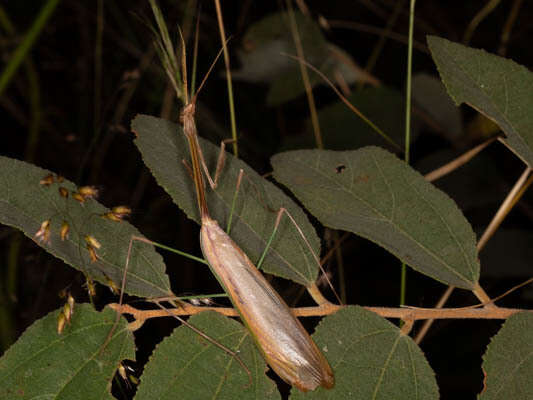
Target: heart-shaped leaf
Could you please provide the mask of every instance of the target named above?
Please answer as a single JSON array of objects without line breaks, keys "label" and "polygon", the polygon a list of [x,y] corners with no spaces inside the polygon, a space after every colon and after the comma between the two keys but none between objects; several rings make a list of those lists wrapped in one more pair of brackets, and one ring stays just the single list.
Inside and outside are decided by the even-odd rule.
[{"label": "heart-shaped leaf", "polygon": [[506,141],[519,157],[531,167],[533,163],[533,95],[533,73],[524,67],[510,60],[487,53],[482,50],[470,48],[435,36],[428,36],[428,44],[442,79],[450,95],[458,105],[465,102],[483,114],[497,123],[507,136]]},{"label": "heart-shaped leaf", "polygon": [[250,381],[247,371],[231,356],[187,327],[181,326],[175,329],[172,335],[158,345],[145,368],[136,396],[137,400],[148,399],[204,399],[279,399],[280,395],[274,382],[265,375],[267,366],[254,344],[253,340],[246,328],[238,322],[214,312],[207,311],[191,317],[188,322],[225,346],[236,352],[248,369],[251,375]]},{"label": "heart-shaped leaf", "polygon": [[[226,162],[215,191],[207,187],[207,202],[211,216],[224,228],[227,226],[236,192],[237,181],[240,169],[245,172],[236,198],[230,234],[232,238],[254,262],[258,261],[273,231],[276,219],[276,212],[282,207],[286,208],[294,218],[316,254],[320,254],[320,243],[314,229],[301,209],[275,185],[259,176],[254,170],[240,160],[226,152]],[[158,182],[169,194],[177,205],[193,220],[200,221],[197,203],[191,176],[182,161],[190,159],[188,145],[181,127],[166,120],[139,114],[132,122],[132,129],[137,135],[135,143],[142,154],[144,161]],[[317,264],[298,231],[287,218],[283,218],[269,251],[261,268],[266,272],[288,279],[307,286],[316,280],[318,269]],[[199,137],[206,162],[210,171],[214,171],[219,151],[218,147]]]},{"label": "heart-shaped leaf", "polygon": [[329,390],[322,388],[305,394],[293,388],[290,399],[343,399],[424,400],[439,399],[438,390],[434,374],[420,349],[409,336],[402,333],[399,328],[376,314],[357,306],[349,306],[322,320],[312,336],[319,348],[323,350],[335,373],[335,386]]},{"label": "heart-shaped leaf", "polygon": [[471,290],[479,277],[479,262],[477,256],[475,236],[470,225],[452,200],[445,194],[426,181],[419,173],[387,151],[376,147],[367,147],[353,151],[338,152],[322,150],[304,150],[281,153],[271,158],[275,178],[289,188],[297,197],[325,226],[349,231],[374,241],[398,257],[413,268],[444,283]]},{"label": "heart-shaped leaf", "polygon": [[[59,182],[54,177],[54,183],[45,186],[39,182],[51,173],[34,165],[5,157],[0,157],[0,188],[0,222],[17,228],[53,255],[105,285],[109,285],[109,278],[119,287],[122,280],[130,239],[133,235],[140,236],[139,231],[126,221],[116,222],[100,217],[110,211],[93,199],[88,199],[82,203],[73,199],[72,194],[78,190],[73,183],[66,180]],[[150,244],[135,242],[131,254],[125,291],[131,294],[144,297],[154,297],[167,296],[171,294],[170,286],[162,258]],[[102,245],[96,251],[98,259],[94,263],[91,259],[85,238],[88,234],[93,237]],[[35,236],[45,220],[50,220],[50,240],[39,240]],[[69,236],[61,241],[60,232],[63,221],[69,225]],[[59,188],[64,188],[68,194],[67,198],[60,196]]]},{"label": "heart-shaped leaf", "polygon": [[88,304],[76,305],[70,324],[66,325],[61,336],[57,332],[57,325],[59,310],[52,312],[29,327],[11,348],[7,350],[0,360],[0,399],[62,399],[67,400],[114,399],[110,392],[112,379],[122,359],[135,359],[135,349],[132,333],[126,328],[126,322],[123,318],[104,348],[106,339],[116,320],[114,311],[107,309],[99,313]]}]

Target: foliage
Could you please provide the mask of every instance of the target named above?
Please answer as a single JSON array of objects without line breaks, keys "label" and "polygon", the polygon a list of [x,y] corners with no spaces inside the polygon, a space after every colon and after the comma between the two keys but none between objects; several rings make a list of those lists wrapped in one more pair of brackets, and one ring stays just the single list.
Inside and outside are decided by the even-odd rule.
[{"label": "foliage", "polygon": [[[111,211],[92,199],[83,199],[83,203],[73,197],[80,193],[73,183],[60,177],[52,178],[55,182],[48,185],[39,182],[53,174],[48,171],[26,163],[0,156],[0,168],[3,172],[0,181],[4,190],[0,196],[0,222],[18,228],[42,247],[67,263],[80,270],[92,279],[107,285],[110,278],[117,285],[122,281],[124,268],[131,236],[140,236],[139,232],[126,221],[116,222],[103,217]],[[144,297],[165,296],[171,294],[169,281],[164,271],[164,265],[161,257],[149,244],[139,244],[133,249],[125,292]],[[93,262],[90,257],[86,236],[93,236],[104,248],[96,250],[98,259]],[[51,234],[49,240],[40,240],[35,236],[43,222],[50,220]],[[69,234],[64,239],[60,238],[61,225],[65,222],[69,225]],[[66,190],[67,197],[60,196],[60,189]]]},{"label": "foliage", "polygon": [[[284,217],[261,267],[265,273],[287,280],[294,296],[296,284],[312,290],[321,272],[312,253],[321,255],[321,243],[317,233],[327,228],[347,231],[376,244],[421,275],[430,282],[434,281],[480,295],[480,271],[491,262],[479,256],[473,226],[453,198],[391,152],[376,146],[386,143],[338,102],[319,110],[328,149],[282,151],[271,158],[275,183],[259,175],[252,166],[228,153],[217,188],[209,191],[207,200],[212,215],[224,228],[231,222],[230,236],[257,263],[273,231],[278,209],[286,208],[297,224]],[[279,387],[246,328],[238,321],[209,310],[190,317],[187,322],[234,352],[244,364],[183,324],[157,344],[144,364],[135,399],[191,398],[249,399],[308,398],[331,399],[438,399],[439,389],[431,359],[408,334],[413,321],[405,317],[401,328],[379,315],[380,310],[350,305],[320,314],[327,306],[312,315],[322,316],[312,336],[334,370],[336,383],[332,390],[321,388],[309,393]],[[108,216],[114,212],[89,195],[80,197],[83,187],[30,163],[0,156],[0,223],[18,229],[52,255],[82,272],[87,282],[96,281],[115,290],[126,275],[124,293],[144,299],[173,295],[171,268],[150,244],[131,240],[142,235],[132,223]],[[139,328],[139,320],[129,325],[109,308],[96,312],[94,305],[78,304],[63,328],[60,323],[65,313],[65,306],[34,322],[0,358],[0,397],[8,399],[42,398],[114,398],[111,383],[122,360],[136,360],[132,329]],[[444,86],[456,104],[466,103],[498,125],[505,134],[505,143],[528,167],[533,160],[533,73],[513,61],[431,35],[427,41]],[[188,148],[180,125],[153,116],[138,115],[131,122],[135,143],[149,172],[189,219],[199,222],[193,187],[187,166]],[[282,51],[295,53],[284,12],[261,19],[244,35],[238,80],[267,84],[266,102],[279,107],[304,95],[296,62],[277,58],[273,68],[264,68],[267,60]],[[530,379],[532,372],[531,313],[523,312],[510,316],[491,341],[483,357],[482,372],[486,375],[480,399],[528,399],[533,395]],[[367,72],[346,66],[354,63],[329,42],[318,24],[304,14],[295,14],[305,54],[332,80],[341,75],[347,84],[362,82],[378,84]],[[398,91],[382,86],[356,91],[348,99],[400,144],[403,103]],[[414,96],[426,115],[417,115],[417,132],[428,118],[443,125],[448,141],[461,137],[460,116],[444,97],[443,87],[433,78],[421,74]],[[203,138],[200,143],[210,171],[214,170],[219,148]],[[503,230],[500,235],[527,249],[530,232]],[[283,148],[308,147],[307,139],[282,139]],[[323,81],[315,75],[311,86],[318,87]],[[143,328],[134,333],[138,340],[149,328]],[[198,123],[202,127],[204,114],[199,106]],[[61,233],[65,223],[70,227],[68,236]],[[241,169],[244,173],[239,187],[237,183]]]},{"label": "foliage", "polygon": [[134,357],[133,334],[128,330],[124,321],[116,328],[106,347],[102,348],[108,334],[116,319],[112,311],[97,312],[88,304],[77,306],[70,325],[65,328],[62,334],[57,333],[57,322],[60,311],[54,311],[34,323],[3,356],[0,360],[0,395],[5,399],[26,399],[40,397],[63,399],[92,399],[113,398],[110,393],[111,381],[121,360]]}]

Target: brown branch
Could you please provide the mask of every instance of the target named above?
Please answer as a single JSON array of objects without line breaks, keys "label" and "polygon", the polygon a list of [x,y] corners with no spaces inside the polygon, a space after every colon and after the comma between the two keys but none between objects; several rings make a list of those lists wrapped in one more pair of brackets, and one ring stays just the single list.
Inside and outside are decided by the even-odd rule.
[{"label": "brown branch", "polygon": [[[398,308],[376,307],[363,307],[366,309],[386,318],[397,318],[411,322],[416,320],[439,319],[506,319],[516,313],[529,310],[485,306],[480,308],[422,308],[406,307]],[[170,315],[184,316],[196,314],[208,310],[217,312],[223,315],[233,317],[238,316],[237,312],[234,308],[194,306],[183,302],[183,307],[163,310],[140,310],[126,304],[122,306],[114,302],[108,306],[121,314],[128,314],[134,317],[135,321],[130,324],[130,328],[134,330],[138,329],[145,321],[152,318],[167,317]],[[341,306],[330,303],[327,303],[321,306],[292,308],[293,315],[298,317],[323,316],[333,314],[345,306]]]},{"label": "brown branch", "polygon": [[469,161],[486,147],[496,140],[498,138],[491,138],[480,144],[448,163],[423,176],[427,181],[432,182],[444,176],[460,167],[465,164]]},{"label": "brown branch", "polygon": [[[532,181],[526,179],[532,170],[530,167],[527,167],[521,176],[511,190],[493,218],[480,239],[477,244],[477,249],[479,253],[490,238],[498,228],[512,208],[521,197],[531,182]],[[415,343],[419,344],[429,329],[432,323],[432,319],[427,319],[422,328],[417,335],[415,339]],[[442,308],[455,288],[451,285],[441,297],[436,306],[436,308]],[[478,283],[473,292],[482,302],[486,302],[489,298],[479,285]],[[497,139],[502,143],[508,146],[501,137]]]}]

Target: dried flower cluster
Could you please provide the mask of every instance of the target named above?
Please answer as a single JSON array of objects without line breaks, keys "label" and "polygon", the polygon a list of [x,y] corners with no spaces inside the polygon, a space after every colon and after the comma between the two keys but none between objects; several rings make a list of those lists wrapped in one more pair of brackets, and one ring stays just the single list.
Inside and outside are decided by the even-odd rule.
[{"label": "dried flower cluster", "polygon": [[121,222],[122,220],[130,215],[132,211],[131,208],[121,205],[123,206],[117,206],[112,208],[111,211],[106,213],[102,214],[102,217],[116,222]]},{"label": "dried flower cluster", "polygon": [[57,333],[61,335],[63,331],[66,324],[70,324],[74,311],[74,307],[75,301],[72,295],[69,293],[67,297],[67,301],[64,305],[58,316],[57,327]]},{"label": "dried flower cluster", "polygon": [[46,220],[42,222],[40,227],[34,236],[42,243],[45,244],[50,244],[51,231],[50,226],[50,220]]},{"label": "dried flower cluster", "polygon": [[[83,205],[88,199],[96,199],[99,194],[99,190],[96,186],[80,186],[75,190],[70,190],[63,186],[58,186],[58,193],[61,198],[67,199],[70,197]],[[132,211],[130,207],[123,205],[113,207],[110,211],[100,215],[101,217],[114,222],[120,222],[131,215]],[[92,234],[87,234],[83,236],[89,256],[91,262],[97,262],[99,258],[97,251],[101,248],[101,244]],[[40,243],[49,245],[51,242],[51,218],[43,221],[34,236]],[[72,315],[73,307],[73,303],[67,302],[63,310],[58,317],[58,334],[63,331],[65,324],[69,322]],[[50,173],[40,180],[39,184],[43,186],[48,187],[56,183],[62,183],[65,179],[61,176]],[[67,220],[63,220],[59,230],[59,235],[62,241],[68,239],[70,231],[70,225]],[[115,282],[102,271],[108,286],[115,295],[121,292]],[[89,294],[92,297],[96,295],[95,285],[93,280],[90,276],[86,275],[86,283]]]}]

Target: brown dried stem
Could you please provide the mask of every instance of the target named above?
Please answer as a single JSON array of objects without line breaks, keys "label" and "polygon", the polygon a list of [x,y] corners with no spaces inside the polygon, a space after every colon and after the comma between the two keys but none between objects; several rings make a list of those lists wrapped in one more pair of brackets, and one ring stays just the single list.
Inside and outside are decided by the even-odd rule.
[{"label": "brown dried stem", "polygon": [[[516,313],[523,311],[532,311],[512,308],[492,307],[485,306],[480,308],[464,307],[466,308],[424,308],[404,307],[398,308],[376,307],[363,307],[366,309],[386,318],[397,318],[407,321],[434,319],[506,319]],[[135,321],[130,324],[132,330],[138,329],[146,320],[154,318],[167,317],[170,315],[183,316],[193,315],[208,310],[217,312],[225,316],[232,317],[237,317],[238,313],[234,308],[195,306],[185,303],[181,307],[163,310],[140,310],[126,304],[122,305],[113,303],[108,306],[120,314],[128,314],[134,317]],[[328,303],[320,306],[292,308],[291,310],[294,315],[298,317],[324,316],[333,314],[342,308],[347,307]]]},{"label": "brown dried stem", "polygon": [[[481,237],[478,242],[477,247],[478,253],[484,247],[488,240],[494,233],[500,225],[506,216],[521,197],[525,191],[525,188],[531,184],[531,180],[526,180],[531,172],[531,168],[527,167],[524,171],[511,190]],[[434,321],[429,318],[424,324],[415,339],[416,344],[420,343]],[[442,308],[454,290],[454,287],[450,285],[437,303],[436,308]],[[484,303],[489,298],[479,285],[472,292]],[[492,305],[493,309],[496,306]]]},{"label": "brown dried stem", "polygon": [[220,2],[220,0],[215,0],[215,5],[219,30],[219,34],[220,33],[224,57],[226,74],[226,78],[228,94],[230,118],[232,135],[232,140],[233,152],[236,158],[238,157],[237,130],[236,125],[234,101],[233,97],[232,80],[230,65],[230,61],[229,54],[227,47],[227,40],[224,27],[223,18]]},{"label": "brown dried stem", "polygon": [[496,140],[496,138],[491,138],[486,141],[473,148],[450,162],[440,167],[425,175],[424,177],[427,181],[432,182],[446,175],[460,167],[465,164],[486,147],[490,144]]},{"label": "brown dried stem", "polygon": [[500,40],[500,45],[497,53],[501,56],[505,56],[507,51],[507,47],[511,33],[512,29],[519,14],[519,11],[522,5],[523,0],[514,0],[513,4],[510,11],[504,26],[502,32]]}]

